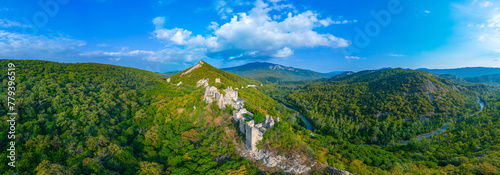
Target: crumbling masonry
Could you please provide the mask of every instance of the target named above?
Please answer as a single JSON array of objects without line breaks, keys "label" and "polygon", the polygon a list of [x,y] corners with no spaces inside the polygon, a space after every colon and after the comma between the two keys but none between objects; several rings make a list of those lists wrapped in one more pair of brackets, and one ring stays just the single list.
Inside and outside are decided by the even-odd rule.
[{"label": "crumbling masonry", "polygon": [[253,114],[248,111],[244,108],[244,100],[238,97],[238,92],[233,90],[231,86],[224,90],[226,95],[221,94],[216,87],[212,86],[206,86],[205,90],[204,99],[207,103],[212,103],[215,101],[219,108],[224,110],[227,106],[231,106],[235,109],[233,112],[233,119],[238,125],[239,130],[246,135],[245,147],[249,150],[257,150],[256,145],[263,138],[263,134],[267,131],[266,130],[274,126],[275,122],[271,116],[267,115],[263,123],[256,123],[253,119]]}]

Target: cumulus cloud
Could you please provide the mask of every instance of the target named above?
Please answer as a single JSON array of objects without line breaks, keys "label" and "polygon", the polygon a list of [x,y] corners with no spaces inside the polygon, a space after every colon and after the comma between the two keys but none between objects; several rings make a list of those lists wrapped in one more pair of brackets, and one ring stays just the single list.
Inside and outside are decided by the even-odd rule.
[{"label": "cumulus cloud", "polygon": [[29,35],[13,32],[9,32],[4,30],[0,30],[0,57],[5,58],[58,58],[63,57],[66,55],[71,55],[77,52],[79,47],[86,45],[84,41],[77,40],[67,37],[57,37],[35,36]]},{"label": "cumulus cloud", "polygon": [[87,52],[81,53],[78,55],[83,56],[109,56],[113,57],[128,56],[134,56],[147,55],[151,55],[155,53],[154,51],[136,50],[130,51],[126,51],[126,49],[122,49],[122,51],[113,52],[97,51]]},{"label": "cumulus cloud", "polygon": [[[228,22],[220,25],[213,21],[208,28],[213,32],[207,36],[195,35],[189,30],[180,28],[164,29],[164,18],[155,18],[153,21],[157,29],[153,32],[154,37],[166,43],[166,49],[159,52],[145,59],[153,61],[164,61],[175,58],[183,58],[187,60],[199,59],[208,57],[226,59],[267,59],[275,57],[287,57],[293,55],[293,50],[302,48],[323,47],[337,48],[346,47],[350,44],[347,40],[340,38],[328,33],[321,34],[313,30],[314,29],[340,23],[347,23],[353,21],[334,21],[329,18],[325,18],[321,19],[318,13],[310,10],[298,13],[287,12],[285,17],[278,21],[277,17],[272,17],[271,12],[279,12],[287,9],[296,11],[291,4],[279,4],[279,1],[274,1],[270,3],[266,3],[261,0],[257,0],[250,11],[238,13],[232,16]],[[217,1],[220,6],[225,6],[226,1]]]}]

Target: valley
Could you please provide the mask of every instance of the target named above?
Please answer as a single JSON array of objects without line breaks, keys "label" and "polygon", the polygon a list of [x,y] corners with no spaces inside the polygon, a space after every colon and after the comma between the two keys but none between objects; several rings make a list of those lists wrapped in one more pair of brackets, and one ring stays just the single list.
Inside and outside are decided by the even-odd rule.
[{"label": "valley", "polygon": [[[311,131],[313,130],[312,125],[308,119],[301,113],[299,111],[300,118],[305,122],[306,128],[306,129]],[[286,108],[291,110],[296,111],[296,110],[289,107],[285,105]]]},{"label": "valley", "polygon": [[[438,134],[440,134],[447,130],[449,127],[448,123],[445,123],[445,125],[429,133],[426,133],[416,136],[415,139],[421,140],[424,138],[429,138]],[[472,116],[481,113],[484,107],[484,103],[479,97],[477,102],[479,106],[480,104],[480,110],[477,112],[473,114],[470,115]],[[400,141],[402,142],[398,142],[396,143],[402,145],[406,145],[410,142],[408,141]]]}]

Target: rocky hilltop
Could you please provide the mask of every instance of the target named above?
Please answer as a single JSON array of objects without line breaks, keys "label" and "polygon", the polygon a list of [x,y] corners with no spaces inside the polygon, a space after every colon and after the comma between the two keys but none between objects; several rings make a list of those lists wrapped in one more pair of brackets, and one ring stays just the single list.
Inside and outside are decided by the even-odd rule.
[{"label": "rocky hilltop", "polygon": [[197,64],[183,71],[169,77],[168,77],[167,81],[172,83],[186,86],[197,87],[203,86],[204,88],[210,84],[220,88],[224,88],[228,86],[237,87],[245,87],[249,85],[260,85],[261,83],[257,81],[249,79],[230,73],[224,71],[216,68],[205,62],[200,60]]}]

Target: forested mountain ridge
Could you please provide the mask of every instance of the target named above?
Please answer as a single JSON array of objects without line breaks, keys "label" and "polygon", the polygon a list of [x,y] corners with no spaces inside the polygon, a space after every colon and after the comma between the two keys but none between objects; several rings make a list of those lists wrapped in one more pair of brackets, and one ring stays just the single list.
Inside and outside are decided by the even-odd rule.
[{"label": "forested mountain ridge", "polygon": [[196,86],[198,81],[208,78],[209,79],[208,83],[212,85],[216,85],[215,81],[216,77],[220,79],[220,84],[217,84],[217,87],[226,88],[226,86],[232,86],[235,88],[250,85],[260,85],[261,83],[255,80],[251,80],[240,76],[235,74],[229,73],[222,70],[216,68],[210,65],[203,61],[199,61],[196,65],[169,77],[171,82],[177,84],[180,82],[185,85],[192,86],[192,87]]},{"label": "forested mountain ridge", "polygon": [[491,75],[486,75],[475,77],[471,77],[463,78],[467,81],[473,83],[483,83],[496,86],[500,86],[500,74],[489,74]]},{"label": "forested mountain ridge", "polygon": [[495,74],[500,74],[500,68],[488,67],[463,67],[465,68],[445,69],[430,69],[424,68],[416,69],[416,70],[428,72],[435,74],[451,74],[461,78],[474,77]]},{"label": "forested mountain ridge", "polygon": [[329,77],[325,74],[323,74],[309,70],[302,69],[284,66],[276,64],[264,62],[255,62],[239,66],[228,68],[223,68],[222,70],[236,74],[246,77],[250,77],[265,83],[271,83],[289,81],[314,80]]}]

